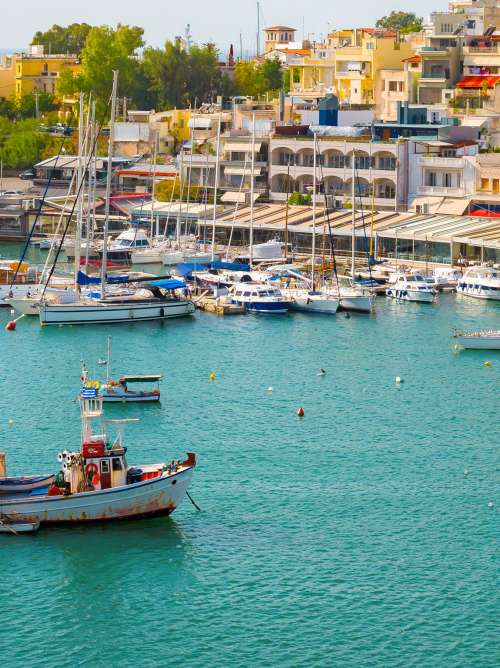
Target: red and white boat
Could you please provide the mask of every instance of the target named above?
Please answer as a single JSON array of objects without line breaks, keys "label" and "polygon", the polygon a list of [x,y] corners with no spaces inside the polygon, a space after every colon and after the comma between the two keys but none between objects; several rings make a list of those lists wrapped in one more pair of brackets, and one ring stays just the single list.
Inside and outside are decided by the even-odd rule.
[{"label": "red and white boat", "polygon": [[[30,522],[34,524],[75,523],[140,518],[170,514],[176,509],[186,495],[196,463],[195,453],[189,453],[186,460],[134,466],[128,464],[123,439],[123,430],[125,423],[137,420],[110,420],[118,429],[118,436],[112,441],[107,434],[102,414],[102,397],[81,400],[82,434],[80,449],[75,452],[60,453],[59,458],[63,468],[45,494],[36,490],[0,495],[0,518],[7,523]],[[93,434],[92,425],[95,421],[99,423],[99,430]]]}]

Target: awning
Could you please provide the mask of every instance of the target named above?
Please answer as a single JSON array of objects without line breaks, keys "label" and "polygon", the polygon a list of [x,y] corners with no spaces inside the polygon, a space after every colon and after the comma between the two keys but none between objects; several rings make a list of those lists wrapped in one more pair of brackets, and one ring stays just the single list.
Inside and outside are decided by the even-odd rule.
[{"label": "awning", "polygon": [[210,116],[204,118],[191,118],[188,122],[188,127],[192,129],[202,129],[209,130],[211,127],[211,122],[212,120]]},{"label": "awning", "polygon": [[158,375],[136,375],[132,376],[126,375],[120,377],[119,381],[122,383],[146,382],[159,382],[162,378],[162,374]]},{"label": "awning", "polygon": [[[228,191],[221,196],[221,202],[228,203],[234,203],[245,204],[247,200],[247,193],[243,192],[236,192]],[[261,193],[254,193],[253,197],[254,203],[260,197]]]},{"label": "awning", "polygon": [[476,76],[466,76],[462,78],[462,80],[457,83],[456,86],[463,89],[480,89],[485,85],[489,88],[493,88],[500,80],[500,76],[482,75]]},{"label": "awning", "polygon": [[[247,168],[241,167],[225,167],[224,172],[227,175],[231,175],[250,176],[251,172],[251,168],[249,165]],[[261,168],[254,168],[254,175],[258,177],[261,173]]]},{"label": "awning", "polygon": [[[252,152],[252,141],[244,142],[233,142],[229,141],[224,143],[224,151],[237,152]],[[257,140],[254,144],[254,152],[258,153],[260,150],[263,142],[257,142]]]},{"label": "awning", "polygon": [[468,208],[471,200],[470,199],[456,198],[445,198],[443,202],[439,206],[436,211],[437,214],[463,215]]}]

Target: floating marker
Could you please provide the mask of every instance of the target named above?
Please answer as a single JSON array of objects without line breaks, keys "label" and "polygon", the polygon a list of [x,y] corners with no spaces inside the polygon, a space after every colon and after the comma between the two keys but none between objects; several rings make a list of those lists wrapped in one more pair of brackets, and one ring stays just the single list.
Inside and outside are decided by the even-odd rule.
[{"label": "floating marker", "polygon": [[9,428],[10,426],[11,428],[14,424],[14,421],[11,417],[8,421]]},{"label": "floating marker", "polygon": [[9,321],[5,327],[5,330],[8,331],[15,331],[17,326],[15,321]]},{"label": "floating marker", "polygon": [[299,407],[296,412],[296,415],[301,418],[304,417],[305,413],[303,408],[301,407]]},{"label": "floating marker", "polygon": [[15,310],[13,309],[11,309],[10,312],[11,315],[15,315]]},{"label": "floating marker", "polygon": [[211,382],[215,381],[216,376],[214,372],[211,372],[210,375],[210,380]]},{"label": "floating marker", "polygon": [[395,379],[396,384],[401,384],[403,382],[401,378],[402,377],[397,376]]},{"label": "floating marker", "polygon": [[324,376],[326,373],[326,371],[322,368],[321,367],[317,375],[320,376]]},{"label": "floating marker", "polygon": [[492,362],[490,361],[485,361],[484,364],[484,366],[490,367],[492,366]]},{"label": "floating marker", "polygon": [[465,469],[464,472],[464,476],[468,476],[469,472],[468,469]]},{"label": "floating marker", "polygon": [[269,393],[273,392],[273,387],[271,386],[270,387],[269,386],[267,390]]},{"label": "floating marker", "polygon": [[488,508],[493,508],[494,506],[494,504],[491,500],[488,504]]}]

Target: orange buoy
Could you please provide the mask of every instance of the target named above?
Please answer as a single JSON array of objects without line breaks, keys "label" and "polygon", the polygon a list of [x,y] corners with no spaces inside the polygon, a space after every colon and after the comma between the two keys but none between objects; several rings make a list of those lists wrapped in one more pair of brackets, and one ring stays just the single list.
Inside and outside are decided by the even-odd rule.
[{"label": "orange buoy", "polygon": [[9,321],[6,326],[5,329],[7,331],[12,331],[16,330],[16,326],[17,326],[15,321]]},{"label": "orange buoy", "polygon": [[304,417],[305,413],[303,408],[301,407],[299,407],[296,412],[296,415],[299,417]]}]

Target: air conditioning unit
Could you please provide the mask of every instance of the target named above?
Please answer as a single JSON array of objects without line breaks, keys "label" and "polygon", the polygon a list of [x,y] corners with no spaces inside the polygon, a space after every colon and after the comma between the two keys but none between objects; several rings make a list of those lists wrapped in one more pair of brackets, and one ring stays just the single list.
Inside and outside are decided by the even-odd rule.
[{"label": "air conditioning unit", "polygon": [[421,215],[425,215],[430,213],[429,205],[428,203],[424,203],[420,205],[416,205],[416,213]]}]

